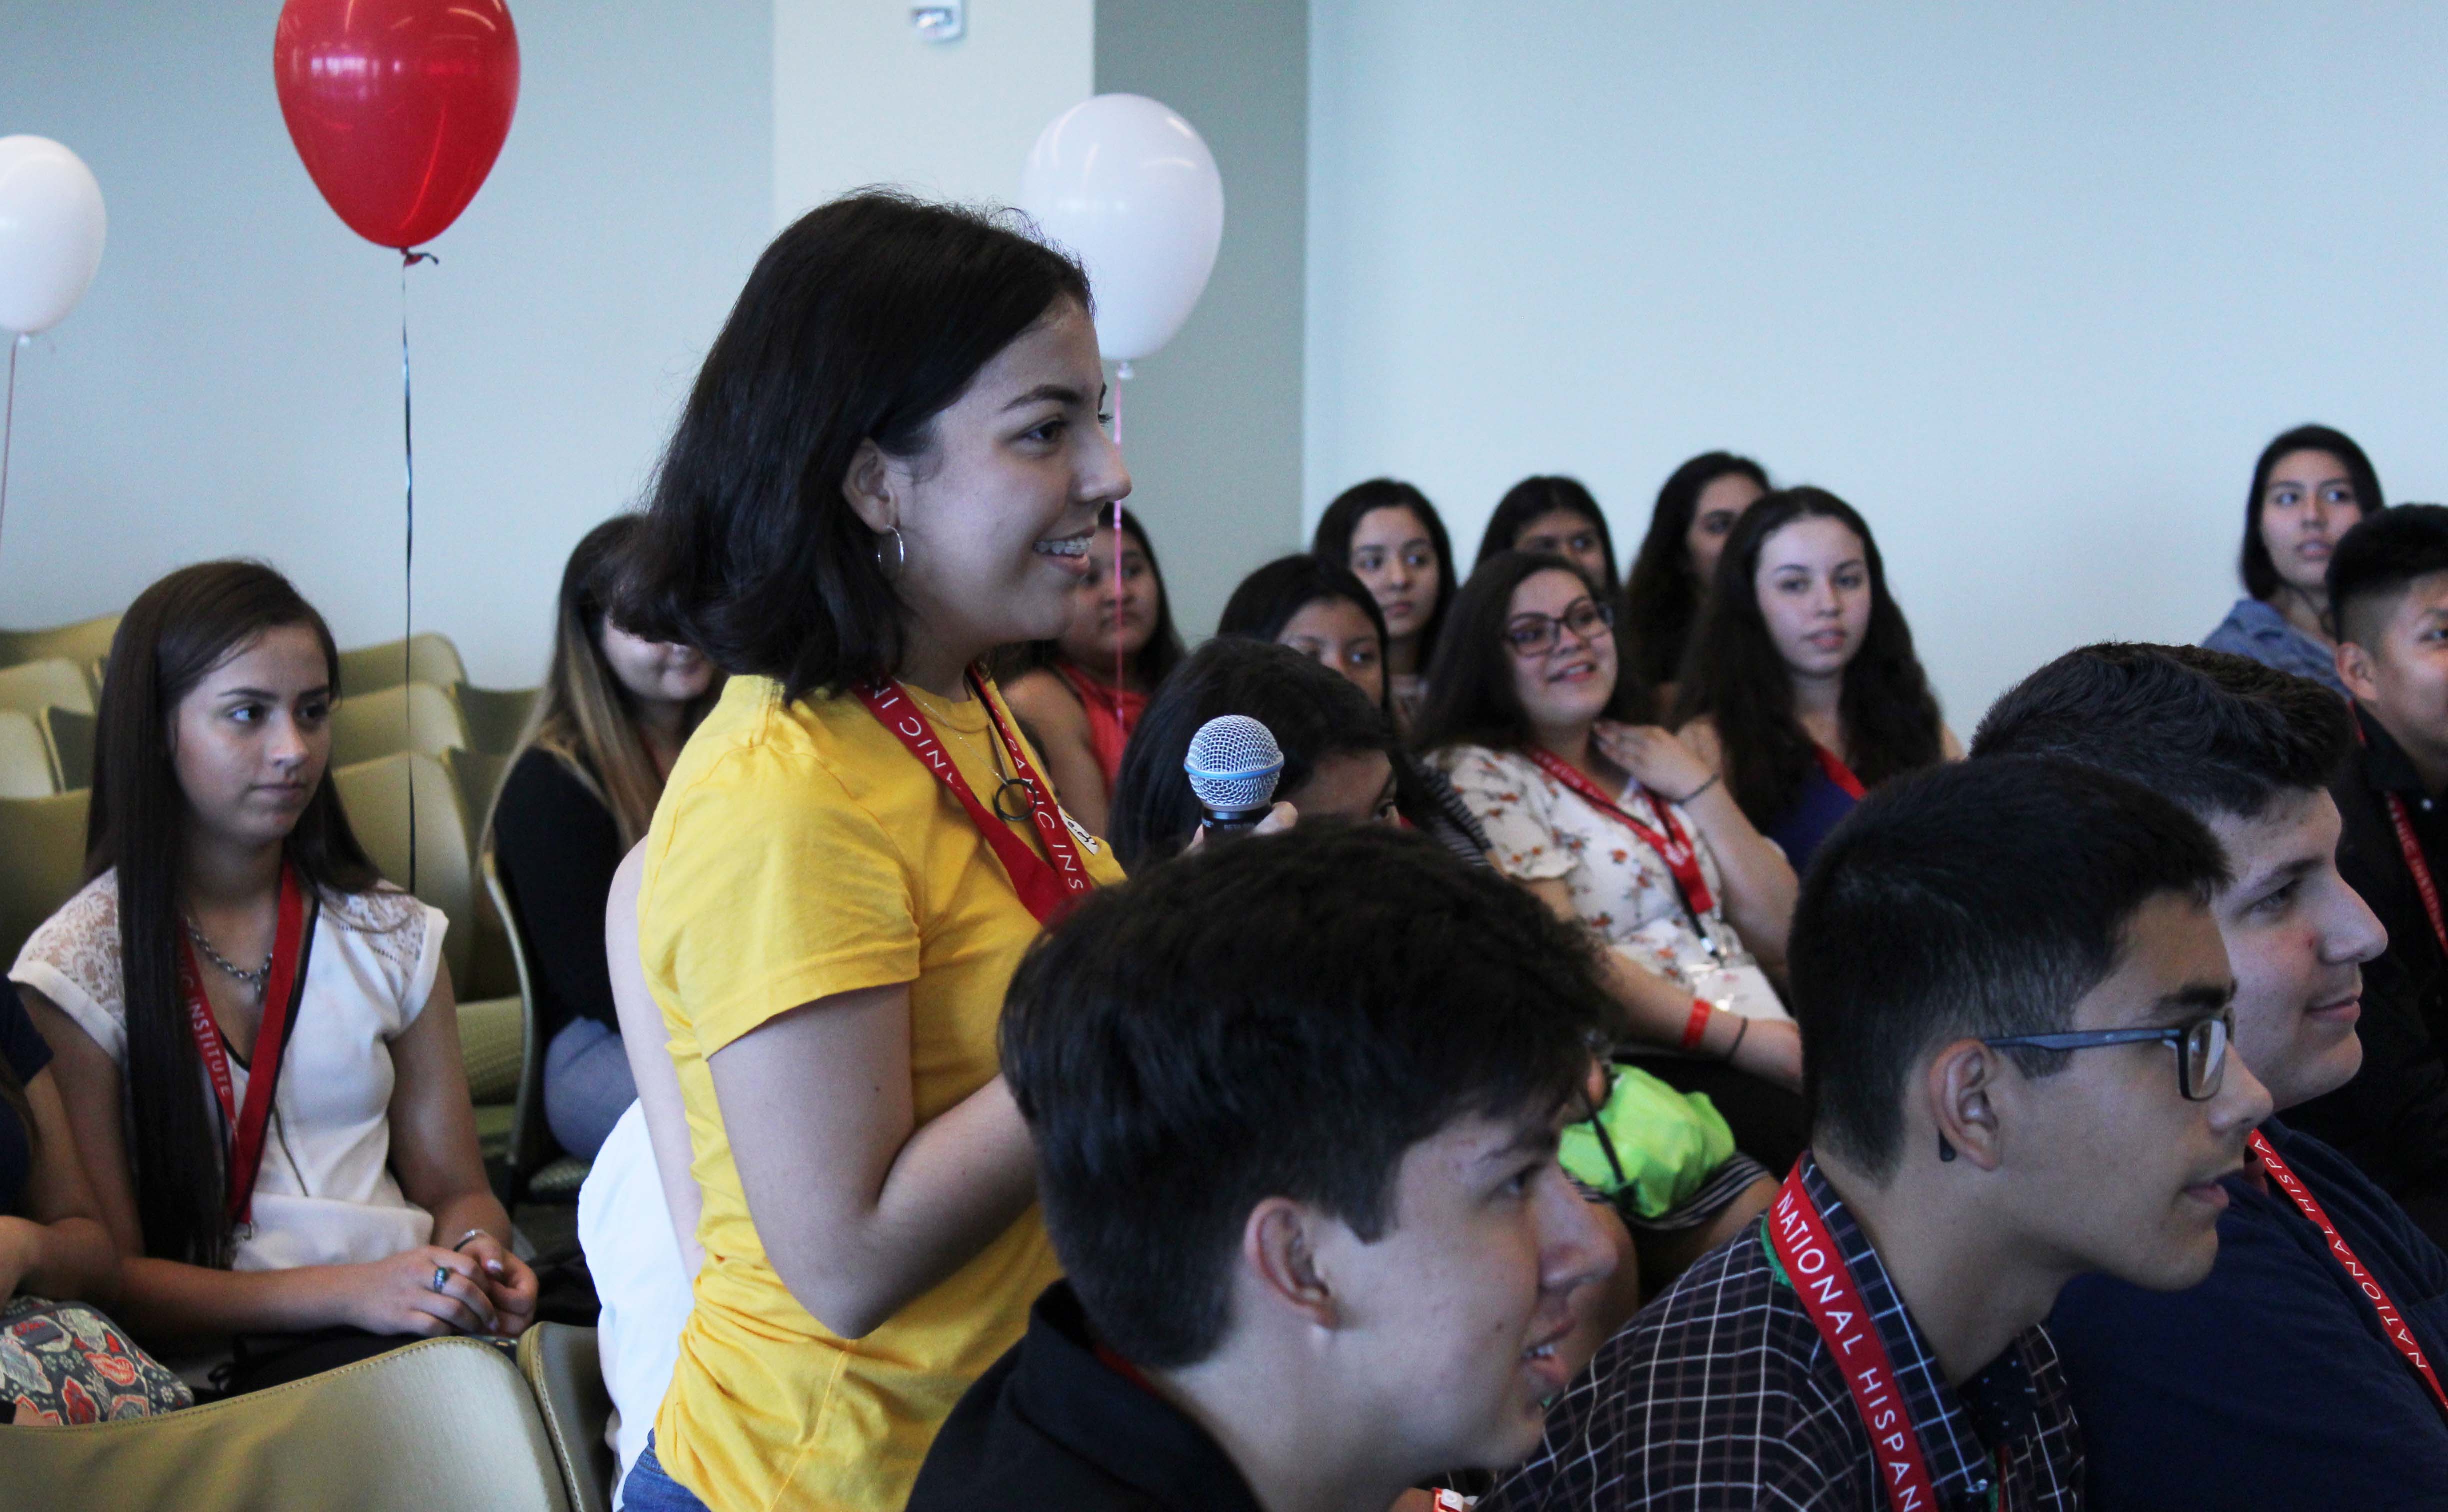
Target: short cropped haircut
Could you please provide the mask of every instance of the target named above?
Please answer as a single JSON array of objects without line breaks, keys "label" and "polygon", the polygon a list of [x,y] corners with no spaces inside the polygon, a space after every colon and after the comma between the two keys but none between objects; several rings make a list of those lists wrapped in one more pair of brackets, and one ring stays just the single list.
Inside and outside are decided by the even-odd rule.
[{"label": "short cropped haircut", "polygon": [[2448,570],[2448,507],[2415,503],[2369,516],[2347,532],[2334,549],[2325,581],[2343,639],[2369,647],[2380,633],[2380,620],[2398,595],[2416,580]]},{"label": "short cropped haircut", "polygon": [[[2097,768],[2038,756],[2003,756],[1914,773],[1873,793],[1820,848],[1802,890],[1788,943],[1794,1013],[1802,1030],[1813,1139],[1884,1178],[1900,1159],[1905,1098],[1923,1057],[1958,1038],[2063,1032],[2071,1027],[2078,1002],[2117,967],[2132,915],[2151,899],[2171,893],[2206,905],[2228,880],[2223,851],[2201,822],[2167,797]],[[2011,1051],[2028,1075],[2046,1076],[2063,1068],[2064,1052]]]},{"label": "short cropped haircut", "polygon": [[1232,1279],[1246,1220],[1257,1203],[1277,1196],[1317,1207],[1372,1243],[1397,1226],[1394,1179],[1406,1152],[1464,1117],[1546,1116],[1562,1107],[1589,1072],[1591,1040],[1612,1014],[1592,945],[1522,890],[1488,870],[1468,868],[1423,835],[1380,828],[1325,825],[1209,848],[1094,895],[1031,949],[1012,981],[1001,1026],[1002,1066],[1036,1142],[1044,1217],[1059,1258],[1100,1337],[1138,1365],[1177,1368],[1210,1357],[1232,1330]]},{"label": "short cropped haircut", "polygon": [[2354,741],[2351,716],[2335,693],[2315,682],[2235,655],[2189,646],[2101,642],[2068,653],[2031,675],[1994,703],[1975,734],[1972,756],[2048,756],[2098,767],[2140,783],[2204,817],[2258,818],[2281,795],[2325,788],[2343,764]]}]

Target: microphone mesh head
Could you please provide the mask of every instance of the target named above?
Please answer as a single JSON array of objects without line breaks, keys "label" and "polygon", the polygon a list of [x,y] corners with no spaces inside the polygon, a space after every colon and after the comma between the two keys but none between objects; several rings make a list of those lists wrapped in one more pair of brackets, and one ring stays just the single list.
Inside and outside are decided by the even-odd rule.
[{"label": "microphone mesh head", "polygon": [[1224,715],[1207,722],[1195,733],[1185,758],[1185,771],[1194,793],[1208,810],[1228,813],[1254,812],[1270,805],[1284,760],[1275,738],[1265,725],[1244,715]]}]

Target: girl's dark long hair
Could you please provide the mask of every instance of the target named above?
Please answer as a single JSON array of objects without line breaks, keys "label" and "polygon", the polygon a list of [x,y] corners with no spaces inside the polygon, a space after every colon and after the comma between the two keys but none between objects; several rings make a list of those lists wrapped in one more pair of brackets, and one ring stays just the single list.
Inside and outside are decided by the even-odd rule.
[{"label": "girl's dark long hair", "polygon": [[[1121,527],[1142,551],[1156,583],[1157,597],[1157,618],[1150,638],[1134,659],[1131,670],[1146,692],[1157,689],[1188,654],[1173,616],[1171,596],[1150,537],[1134,512],[1121,509]],[[998,679],[1008,679],[1034,669],[1050,666],[1062,658],[1059,641],[1050,640],[1025,643],[994,660]],[[1111,526],[1110,515],[1100,519],[1100,528]],[[1090,667],[1090,673],[1109,672],[1109,668]]]},{"label": "girl's dark long hair", "polygon": [[842,486],[858,450],[870,440],[892,458],[918,457],[933,443],[933,423],[995,354],[1065,301],[1091,308],[1086,278],[1077,263],[983,213],[868,190],[821,205],[786,229],[763,253],[704,363],[659,469],[644,530],[631,553],[614,619],[640,636],[697,647],[726,673],[775,678],[789,699],[893,674],[903,657],[903,606],[877,555],[883,539],[852,511]]},{"label": "girl's dark long hair", "polygon": [[[178,965],[184,909],[180,898],[186,857],[187,805],[171,758],[176,707],[209,673],[274,628],[307,625],[322,649],[335,699],[339,692],[337,649],[323,619],[277,571],[256,562],[220,561],[183,568],[155,583],[135,600],[115,634],[100,701],[87,842],[87,879],[116,867],[126,1038],[125,1088],[130,1165],[146,1255],[226,1268],[235,1248],[224,1203],[222,1139],[182,997]],[[327,893],[360,893],[375,887],[379,875],[349,827],[327,770],[284,845],[284,853],[308,884]]]},{"label": "girl's dark long hair", "polygon": [[[1413,743],[1424,752],[1463,744],[1516,751],[1530,743],[1533,733],[1514,682],[1515,659],[1504,632],[1516,590],[1533,574],[1559,569],[1581,581],[1601,606],[1607,602],[1576,565],[1562,557],[1506,550],[1482,562],[1454,600],[1454,616],[1429,674],[1428,699],[1420,715]],[[1616,682],[1600,718],[1631,724],[1654,723],[1652,693],[1623,654],[1618,637]]]},{"label": "girl's dark long hair", "polygon": [[1689,460],[1673,472],[1660,489],[1646,536],[1629,572],[1624,593],[1626,621],[1618,626],[1619,648],[1628,648],[1646,683],[1654,686],[1675,679],[1683,663],[1705,587],[1692,565],[1687,540],[1700,496],[1712,482],[1732,474],[1750,478],[1765,491],[1771,487],[1767,472],[1754,461],[1725,451],[1712,451]]},{"label": "girl's dark long hair", "polygon": [[1426,667],[1433,658],[1460,583],[1446,528],[1433,505],[1416,486],[1388,478],[1377,478],[1355,485],[1338,496],[1321,517],[1312,538],[1311,552],[1348,570],[1354,534],[1364,517],[1384,507],[1408,507],[1423,523],[1433,547],[1440,574],[1438,602],[1420,634],[1420,666]]},{"label": "girl's dark long hair", "polygon": [[1519,536],[1534,522],[1557,510],[1569,511],[1592,523],[1605,561],[1604,602],[1614,602],[1621,593],[1616,552],[1607,519],[1591,491],[1576,478],[1559,475],[1540,475],[1523,479],[1505,493],[1491,517],[1480,546],[1474,568],[1499,552],[1517,548]]},{"label": "girl's dark long hair", "polygon": [[2305,425],[2274,437],[2257,459],[2247,501],[2239,569],[2247,591],[2255,600],[2271,601],[2284,584],[2268,552],[2261,527],[2265,492],[2277,461],[2297,451],[2320,451],[2335,457],[2345,468],[2364,518],[2387,507],[2376,470],[2362,448],[2344,433],[2323,425]]},{"label": "girl's dark long hair", "polygon": [[1682,676],[1674,721],[1678,726],[1705,714],[1712,719],[1720,740],[1728,787],[1748,817],[1764,831],[1782,819],[1799,797],[1817,761],[1813,742],[1796,717],[1791,675],[1761,614],[1755,584],[1759,561],[1769,538],[1787,526],[1810,518],[1835,519],[1861,539],[1870,582],[1872,605],[1863,642],[1845,671],[1838,710],[1850,767],[1866,788],[1940,761],[1943,753],[1941,713],[1917,657],[1907,622],[1889,590],[1882,557],[1865,520],[1847,504],[1827,490],[1805,487],[1769,493],[1750,507],[1730,536]]},{"label": "girl's dark long hair", "polygon": [[1313,554],[1302,553],[1277,559],[1252,572],[1235,589],[1219,619],[1216,635],[1274,641],[1291,619],[1311,603],[1329,601],[1352,603],[1365,614],[1378,637],[1381,658],[1387,637],[1383,613],[1365,584],[1341,564]]}]

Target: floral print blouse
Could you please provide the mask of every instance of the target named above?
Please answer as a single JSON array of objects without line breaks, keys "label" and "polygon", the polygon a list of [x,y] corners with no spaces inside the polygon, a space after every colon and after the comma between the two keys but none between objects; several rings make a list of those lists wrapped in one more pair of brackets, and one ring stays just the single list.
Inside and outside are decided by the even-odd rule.
[{"label": "floral print blouse", "polygon": [[1710,937],[1706,946],[1695,935],[1664,859],[1619,820],[1604,813],[1521,755],[1465,745],[1436,752],[1428,758],[1447,775],[1493,843],[1491,854],[1501,871],[1520,881],[1563,879],[1581,921],[1635,964],[1691,987],[1691,963],[1711,947],[1730,966],[1752,959],[1723,916],[1724,879],[1705,836],[1679,807],[1668,806],[1693,843],[1713,907],[1701,920]]}]

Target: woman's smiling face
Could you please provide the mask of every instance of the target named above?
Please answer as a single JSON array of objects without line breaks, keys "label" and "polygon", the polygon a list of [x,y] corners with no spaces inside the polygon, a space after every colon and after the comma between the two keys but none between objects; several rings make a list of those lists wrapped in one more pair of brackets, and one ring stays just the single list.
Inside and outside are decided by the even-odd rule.
[{"label": "woman's smiling face", "polygon": [[895,586],[911,618],[934,641],[982,651],[998,644],[1059,638],[1070,622],[1074,590],[1085,581],[1098,520],[1131,490],[1119,450],[1099,423],[1103,374],[1094,328],[1085,311],[1066,298],[983,366],[960,397],[936,417],[928,449],[914,458],[876,458],[881,475],[861,490],[861,466],[852,469],[852,503],[872,526],[877,517],[902,533],[901,553],[886,538],[885,562],[907,558]]}]

